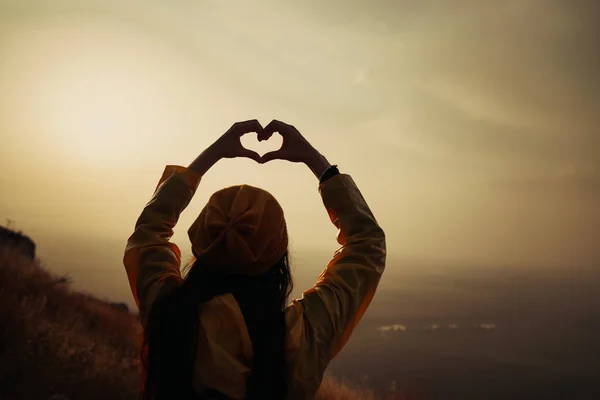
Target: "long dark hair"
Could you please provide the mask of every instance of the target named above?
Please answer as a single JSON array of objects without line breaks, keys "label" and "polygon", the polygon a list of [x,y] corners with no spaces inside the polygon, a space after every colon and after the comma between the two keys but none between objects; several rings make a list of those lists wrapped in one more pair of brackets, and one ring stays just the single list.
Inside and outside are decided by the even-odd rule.
[{"label": "long dark hair", "polygon": [[287,253],[267,272],[259,276],[225,276],[212,271],[199,260],[195,261],[183,282],[166,282],[165,287],[177,285],[157,300],[149,314],[145,329],[141,358],[143,370],[142,391],[144,400],[183,399],[200,399],[193,387],[193,373],[198,333],[198,309],[213,297],[227,293],[233,294],[243,314],[253,346],[253,358],[252,371],[247,383],[246,399],[285,399],[287,390],[284,345],[286,330],[284,312],[292,286],[289,260]]}]

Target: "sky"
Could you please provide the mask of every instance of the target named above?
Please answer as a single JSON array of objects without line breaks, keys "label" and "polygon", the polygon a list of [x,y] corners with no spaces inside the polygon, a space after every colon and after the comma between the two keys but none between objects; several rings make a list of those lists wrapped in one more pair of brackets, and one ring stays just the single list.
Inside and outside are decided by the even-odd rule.
[{"label": "sky", "polygon": [[[508,265],[535,269],[600,265],[600,78],[598,6],[595,1],[516,0],[398,1],[368,0],[294,1],[148,1],[0,0],[0,219],[10,218],[37,242],[40,257],[50,270],[70,274],[94,289],[118,297],[127,290],[121,262],[124,245],[166,164],[187,165],[236,121],[257,118],[264,124],[275,118],[294,124],[322,154],[354,178],[386,233],[390,266],[411,269],[410,260],[428,260],[435,263],[468,263],[484,267]],[[285,209],[298,269],[316,275],[336,248],[335,232],[321,203],[315,178],[305,166],[279,161],[260,166],[249,160],[223,160],[208,172],[188,209],[182,215],[173,240],[189,255],[188,228],[214,190],[244,182],[270,190]],[[258,143],[250,134],[243,143],[263,154],[282,142]],[[312,254],[326,254],[303,270],[300,261]]]}]

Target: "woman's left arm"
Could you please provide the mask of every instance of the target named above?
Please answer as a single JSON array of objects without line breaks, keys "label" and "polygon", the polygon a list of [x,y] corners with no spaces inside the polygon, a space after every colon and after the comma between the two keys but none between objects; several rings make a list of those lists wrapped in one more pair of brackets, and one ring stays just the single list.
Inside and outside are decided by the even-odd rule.
[{"label": "woman's left arm", "polygon": [[223,158],[248,157],[260,162],[259,155],[242,147],[240,137],[246,133],[263,130],[257,120],[235,123],[230,129],[191,163],[188,168],[177,166],[167,166],[164,171],[150,202],[146,205],[136,223],[133,234],[128,239],[123,260],[132,292],[140,313],[140,319],[143,325],[152,306],[163,289],[171,288],[180,284],[182,279],[180,271],[181,253],[177,245],[170,242],[174,228],[182,211],[186,208],[193,196],[203,175],[217,162]]}]

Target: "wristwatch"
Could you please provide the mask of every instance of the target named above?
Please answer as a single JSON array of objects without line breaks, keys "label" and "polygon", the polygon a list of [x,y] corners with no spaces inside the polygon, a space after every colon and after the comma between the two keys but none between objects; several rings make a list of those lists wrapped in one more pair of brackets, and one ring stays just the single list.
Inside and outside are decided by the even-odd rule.
[{"label": "wristwatch", "polygon": [[319,179],[320,184],[324,183],[326,181],[334,176],[339,174],[338,166],[336,165],[332,165],[323,173]]}]

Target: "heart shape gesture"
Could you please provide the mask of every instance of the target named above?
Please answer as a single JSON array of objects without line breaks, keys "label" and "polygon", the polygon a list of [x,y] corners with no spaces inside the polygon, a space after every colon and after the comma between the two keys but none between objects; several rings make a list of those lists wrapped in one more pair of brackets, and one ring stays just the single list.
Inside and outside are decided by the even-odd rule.
[{"label": "heart shape gesture", "polygon": [[[277,120],[273,120],[265,128],[255,119],[236,123],[220,138],[215,142],[213,150],[221,157],[225,158],[246,157],[262,163],[277,159],[295,162],[303,162],[308,160],[316,151],[304,138],[296,128]],[[275,132],[279,133],[281,139],[272,141]],[[250,133],[256,133],[257,142],[250,136],[245,136]]]},{"label": "heart shape gesture", "polygon": [[283,142],[283,138],[279,135],[274,135],[267,140],[259,140],[262,132],[256,132],[256,136],[250,133],[243,135],[240,139],[241,144],[244,148],[256,153],[260,156],[262,162],[262,157],[266,154],[274,152],[281,149]]},{"label": "heart shape gesture", "polygon": [[[324,158],[300,133],[295,127],[277,120],[273,120],[265,128],[255,119],[236,123],[211,146],[209,153],[217,158],[230,158],[243,157],[250,158],[259,163],[264,163],[274,160],[284,160],[292,162],[304,162],[308,165],[325,164]],[[259,142],[268,142],[267,146],[262,146],[261,150],[267,151],[261,155],[249,146],[259,151],[258,147],[251,137],[244,139],[242,144],[242,137],[249,133],[256,133]],[[276,131],[281,137],[281,141],[269,142]]]}]

